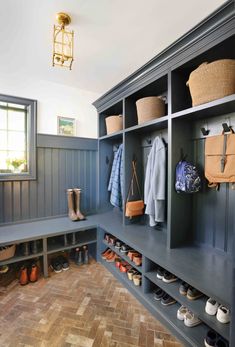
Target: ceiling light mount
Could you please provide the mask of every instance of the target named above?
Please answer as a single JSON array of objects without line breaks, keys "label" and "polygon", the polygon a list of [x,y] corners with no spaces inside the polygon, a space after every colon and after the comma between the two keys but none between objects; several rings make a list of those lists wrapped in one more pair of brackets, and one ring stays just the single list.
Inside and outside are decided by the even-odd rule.
[{"label": "ceiling light mount", "polygon": [[59,25],[64,26],[62,27],[68,26],[71,22],[71,17],[67,14],[63,12],[60,12],[56,14],[56,19]]}]

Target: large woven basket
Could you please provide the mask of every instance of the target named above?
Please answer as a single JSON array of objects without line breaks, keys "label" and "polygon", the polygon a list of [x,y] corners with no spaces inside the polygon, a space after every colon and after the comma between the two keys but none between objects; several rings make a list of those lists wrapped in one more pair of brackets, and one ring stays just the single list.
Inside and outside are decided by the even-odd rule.
[{"label": "large woven basket", "polygon": [[115,132],[120,131],[123,129],[123,120],[122,115],[112,115],[114,116],[110,116],[105,119],[106,123],[107,134],[111,134]]},{"label": "large woven basket", "polygon": [[137,109],[138,123],[139,124],[158,118],[165,115],[165,104],[164,100],[160,97],[154,96],[150,96],[152,97],[147,97],[137,100],[136,105]]},{"label": "large woven basket", "polygon": [[186,84],[189,88],[192,99],[192,105],[194,106],[209,102],[235,93],[235,59],[221,59],[223,60],[218,60],[211,63],[205,63],[201,64],[196,70],[192,71]]},{"label": "large woven basket", "polygon": [[12,245],[10,246],[1,247],[0,250],[0,261],[2,261],[10,258],[14,256],[15,255],[16,245]]}]

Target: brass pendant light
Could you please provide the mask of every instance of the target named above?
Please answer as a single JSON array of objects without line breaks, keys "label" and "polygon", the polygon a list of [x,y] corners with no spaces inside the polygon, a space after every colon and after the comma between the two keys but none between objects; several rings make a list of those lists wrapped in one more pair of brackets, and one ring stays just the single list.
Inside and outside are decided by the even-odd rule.
[{"label": "brass pendant light", "polygon": [[71,67],[73,62],[73,60],[74,32],[72,31],[66,30],[65,27],[69,25],[71,22],[71,18],[68,14],[61,12],[56,14],[56,19],[59,25],[54,25],[53,38],[53,60],[52,65],[55,66],[68,67],[71,71]]}]

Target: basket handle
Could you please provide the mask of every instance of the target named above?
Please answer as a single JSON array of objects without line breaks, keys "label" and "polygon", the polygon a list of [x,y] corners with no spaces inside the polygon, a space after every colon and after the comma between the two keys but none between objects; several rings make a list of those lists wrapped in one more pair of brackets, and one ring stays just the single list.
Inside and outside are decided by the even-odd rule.
[{"label": "basket handle", "polygon": [[[196,70],[197,70],[208,64],[208,62],[204,62],[198,66]],[[186,86],[189,87],[189,79],[186,83]]]}]

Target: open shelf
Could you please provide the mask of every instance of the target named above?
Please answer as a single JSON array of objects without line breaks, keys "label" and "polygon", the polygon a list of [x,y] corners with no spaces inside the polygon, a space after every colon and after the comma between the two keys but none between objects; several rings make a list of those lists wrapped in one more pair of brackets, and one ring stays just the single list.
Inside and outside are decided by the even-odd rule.
[{"label": "open shelf", "polygon": [[141,133],[151,132],[155,130],[160,130],[166,128],[167,128],[168,122],[168,116],[165,116],[158,118],[141,124],[135,125],[126,129],[125,130],[126,133],[130,132]]},{"label": "open shelf", "polygon": [[200,319],[226,339],[229,340],[230,324],[223,324],[219,322],[216,318],[216,316],[212,316],[208,315],[205,311],[205,307],[207,299],[208,298],[204,296],[196,300],[190,300],[185,296],[181,295],[179,292],[180,280],[172,283],[166,283],[156,277],[157,271],[150,271],[145,273],[145,276],[153,283],[161,288],[181,304],[185,306],[190,310],[196,314]]},{"label": "open shelf", "polygon": [[114,133],[106,135],[100,137],[99,140],[121,140],[123,135],[123,131],[119,131]]},{"label": "open shelf", "polygon": [[121,252],[113,246],[104,240],[103,241],[103,242],[106,246],[112,250],[119,256],[126,261],[133,267],[138,271],[141,273],[142,273],[142,266],[136,266],[134,262],[130,260],[130,258],[128,256]]},{"label": "open shelf", "polygon": [[48,238],[47,254],[51,254],[57,252],[74,248],[83,246],[84,245],[92,244],[97,242],[96,231],[97,230],[92,229],[91,230],[87,230],[78,232],[76,233],[77,237],[78,240],[77,240],[76,244],[70,244],[65,246],[64,243],[63,236],[59,236],[55,238]]},{"label": "open shelf", "polygon": [[214,117],[234,112],[235,108],[235,94],[233,94],[220,99],[219,99],[200,105],[193,107],[188,108],[181,111],[176,112],[171,115],[172,118],[177,118],[193,120],[194,121],[201,118],[207,118]]},{"label": "open shelf", "polygon": [[3,261],[0,261],[0,266],[6,265],[8,264],[12,264],[18,262],[29,260],[35,258],[37,258],[43,256],[43,252],[40,252],[35,254],[31,254],[27,256],[25,256],[17,255],[13,257]]},{"label": "open shelf", "polygon": [[180,306],[178,303],[172,305],[166,306],[162,305],[160,301],[154,300],[153,293],[148,293],[144,295],[148,301],[154,308],[158,313],[160,315],[187,341],[191,346],[195,347],[204,346],[204,339],[208,331],[208,327],[203,323],[195,327],[190,328],[184,325],[184,322],[177,319],[177,311]]},{"label": "open shelf", "polygon": [[114,263],[109,263],[105,261],[102,261],[102,264],[112,273],[128,288],[128,287],[132,289],[132,290],[140,295],[142,295],[142,285],[140,286],[135,286],[133,283],[133,281],[129,280],[126,273],[122,273],[116,268]]},{"label": "open shelf", "polygon": [[108,136],[107,133],[106,125],[106,121],[105,121],[107,117],[115,115],[123,115],[123,100],[119,101],[105,110],[101,113],[99,115],[99,137],[103,137]]}]

